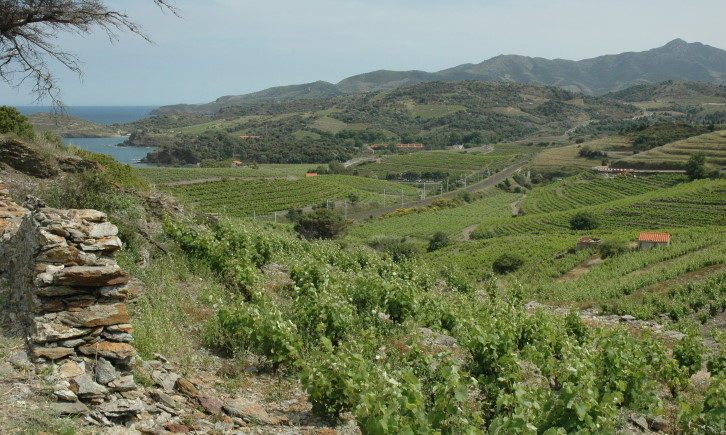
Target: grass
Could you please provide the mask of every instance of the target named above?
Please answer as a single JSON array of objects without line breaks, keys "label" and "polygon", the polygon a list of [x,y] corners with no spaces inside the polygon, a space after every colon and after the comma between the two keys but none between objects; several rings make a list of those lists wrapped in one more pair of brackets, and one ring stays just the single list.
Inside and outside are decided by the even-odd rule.
[{"label": "grass", "polygon": [[258,166],[258,169],[246,168],[173,168],[149,167],[133,167],[137,174],[149,182],[156,184],[162,184],[211,179],[220,178],[256,178],[279,177],[304,177],[306,172],[314,166],[310,164],[264,164]]},{"label": "grass", "polygon": [[428,120],[441,117],[457,112],[467,110],[465,106],[457,105],[414,105],[409,110],[411,116],[420,118],[425,121]]}]

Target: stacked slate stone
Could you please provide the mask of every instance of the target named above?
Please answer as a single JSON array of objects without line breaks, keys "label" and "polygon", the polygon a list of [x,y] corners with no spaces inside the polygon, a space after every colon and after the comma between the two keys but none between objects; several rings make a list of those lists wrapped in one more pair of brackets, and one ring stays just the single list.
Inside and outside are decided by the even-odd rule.
[{"label": "stacked slate stone", "polygon": [[117,265],[114,256],[122,247],[117,227],[107,221],[104,213],[93,210],[60,210],[40,206],[31,211],[11,202],[5,187],[0,185],[0,267],[13,289],[13,298],[18,311],[16,317],[25,327],[30,355],[38,360],[50,362],[59,370],[54,395],[74,413],[88,413],[86,405],[91,404],[95,412],[112,419],[128,419],[143,411],[144,407],[131,373],[131,365],[136,354],[125,300],[138,294],[141,286]]}]

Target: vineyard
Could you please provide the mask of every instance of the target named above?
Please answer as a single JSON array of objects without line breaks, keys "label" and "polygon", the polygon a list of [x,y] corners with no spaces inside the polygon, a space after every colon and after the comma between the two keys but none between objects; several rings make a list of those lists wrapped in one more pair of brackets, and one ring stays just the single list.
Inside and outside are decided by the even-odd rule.
[{"label": "vineyard", "polygon": [[417,178],[463,178],[464,176],[485,173],[494,173],[504,168],[515,154],[483,155],[458,152],[430,151],[399,155],[387,155],[374,162],[365,162],[354,167],[360,174],[382,178],[389,176],[400,178],[407,173],[419,174]]},{"label": "vineyard", "polygon": [[345,200],[352,211],[363,207],[383,205],[383,192],[391,203],[400,203],[403,191],[404,203],[418,200],[418,189],[397,183],[359,177],[339,175],[328,175],[316,177],[296,179],[253,179],[220,181],[180,185],[171,187],[171,192],[176,196],[194,204],[202,211],[212,213],[223,213],[229,216],[240,217],[249,217],[311,206],[319,206],[340,207]]},{"label": "vineyard", "polygon": [[248,178],[281,177],[292,176],[303,177],[311,165],[303,164],[271,164],[269,165],[260,165],[258,169],[244,167],[236,168],[178,168],[156,167],[134,167],[134,170],[143,178],[152,183],[160,185],[172,183],[188,182],[198,180],[205,180],[217,178]]}]

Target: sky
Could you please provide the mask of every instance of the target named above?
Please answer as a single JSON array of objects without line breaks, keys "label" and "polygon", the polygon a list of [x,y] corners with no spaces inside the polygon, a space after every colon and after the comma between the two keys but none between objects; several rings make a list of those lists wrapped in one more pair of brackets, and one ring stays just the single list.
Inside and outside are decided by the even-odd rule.
[{"label": "sky", "polygon": [[[152,105],[208,103],[221,96],[245,94],[267,88],[322,80],[335,83],[349,76],[382,69],[436,71],[467,63],[478,63],[501,54],[579,60],[603,55],[657,48],[676,38],[726,49],[726,33],[723,26],[726,4],[723,0],[598,0],[201,0],[175,0],[182,17],[160,10],[151,0],[106,1],[134,18],[154,41],[153,45],[128,32],[113,44],[101,31],[90,35],[59,34],[56,44],[80,58],[84,75],[80,78],[59,65],[50,64],[62,90],[61,98],[66,105]],[[32,105],[35,99],[27,88],[12,88],[0,81],[0,105]]]}]

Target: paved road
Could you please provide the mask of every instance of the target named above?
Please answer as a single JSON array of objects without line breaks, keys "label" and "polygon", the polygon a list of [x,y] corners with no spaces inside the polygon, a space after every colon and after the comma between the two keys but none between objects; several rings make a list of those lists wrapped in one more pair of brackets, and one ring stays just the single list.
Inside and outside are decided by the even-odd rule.
[{"label": "paved road", "polygon": [[[512,165],[482,181],[477,183],[468,185],[464,190],[473,192],[494,186],[515,173],[529,162],[526,158]],[[348,219],[360,220],[368,218],[372,216],[377,217],[392,212],[401,207],[398,205],[390,207],[366,211],[348,215]],[[431,204],[435,200],[441,197],[440,195],[434,195],[426,199],[413,203],[406,204],[405,207],[424,206]],[[457,190],[446,193],[442,196],[445,198],[453,198],[463,190],[458,188]]]}]

